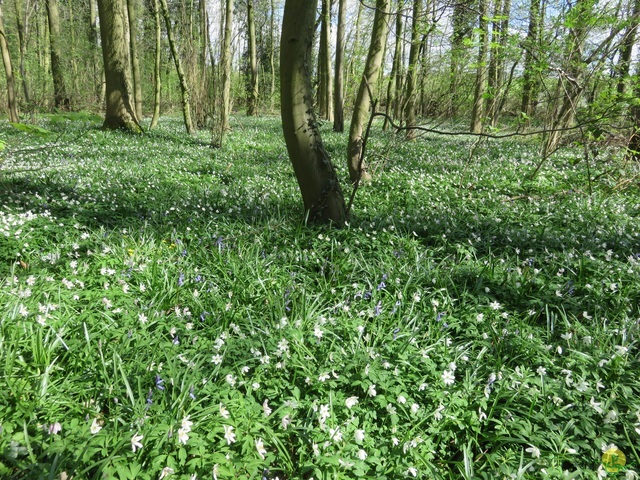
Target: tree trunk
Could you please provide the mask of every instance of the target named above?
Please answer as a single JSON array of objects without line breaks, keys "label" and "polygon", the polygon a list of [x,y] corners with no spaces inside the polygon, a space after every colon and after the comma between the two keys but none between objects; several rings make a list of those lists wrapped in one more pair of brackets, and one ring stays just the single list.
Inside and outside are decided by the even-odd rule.
[{"label": "tree trunk", "polygon": [[70,100],[67,92],[64,75],[64,68],[62,60],[62,40],[60,37],[60,24],[57,0],[46,0],[49,29],[51,65],[54,89],[54,103],[55,107],[67,111],[70,107]]},{"label": "tree trunk", "polygon": [[126,42],[126,8],[122,0],[98,0],[98,6],[100,21],[100,28],[106,85],[106,113],[103,127],[110,129],[122,129],[137,133],[142,131],[135,114],[132,103],[132,93],[128,52],[128,46]]},{"label": "tree trunk", "polygon": [[527,118],[532,116],[536,105],[536,95],[533,93],[537,91],[536,85],[539,83],[536,79],[535,62],[540,32],[540,0],[531,0],[529,12],[529,19],[528,32],[525,41],[525,53],[523,77],[523,84],[521,110]]},{"label": "tree trunk", "polygon": [[250,79],[247,115],[252,116],[256,115],[258,106],[258,87],[258,67],[256,41],[256,37],[254,15],[254,0],[247,0],[247,16],[249,40],[249,47]]},{"label": "tree trunk", "polygon": [[[414,0],[413,5],[413,14],[411,38],[411,45],[410,49],[408,71],[405,95],[404,118],[404,122],[406,126],[415,126],[416,120],[416,95],[418,64],[421,41],[420,32],[420,23],[422,12],[423,0]],[[409,140],[415,139],[416,135],[415,130],[407,130],[406,138]]]},{"label": "tree trunk", "polygon": [[504,82],[505,54],[508,36],[509,19],[511,4],[511,0],[495,0],[494,19],[493,24],[488,78],[489,86],[489,101],[487,106],[486,115],[490,120],[492,127],[497,126],[501,108],[502,91]]},{"label": "tree trunk", "polygon": [[484,99],[487,82],[487,72],[486,59],[488,47],[488,24],[486,16],[487,14],[487,0],[478,0],[479,24],[479,42],[477,74],[474,95],[474,100],[471,115],[471,126],[470,128],[472,133],[481,133],[483,128],[482,123],[482,117],[485,111],[484,104]]},{"label": "tree trunk", "polygon": [[313,30],[317,0],[286,0],[283,17],[280,56],[281,100],[281,114],[284,137],[302,195],[309,222],[330,223],[341,226],[345,223],[346,210],[344,200],[336,173],[327,153],[323,146],[313,108],[310,72],[313,38]]},{"label": "tree trunk", "polygon": [[23,20],[24,10],[23,12],[22,0],[15,0],[14,6],[15,8],[16,21],[18,34],[19,46],[19,68],[25,101],[28,106],[31,103],[30,94],[27,77],[25,66],[26,46],[25,26]]},{"label": "tree trunk", "polygon": [[3,14],[3,6],[4,0],[0,0],[0,48],[3,60],[6,75],[9,118],[11,122],[18,123],[19,119],[15,89],[15,84],[11,60],[5,32]]},{"label": "tree trunk", "polygon": [[165,22],[168,40],[178,76],[180,85],[182,102],[184,123],[188,134],[190,135],[194,133],[194,129],[190,112],[190,98],[189,89],[185,75],[173,36],[171,22],[169,15],[168,8],[166,0],[160,0],[160,5]]},{"label": "tree trunk", "polygon": [[619,51],[619,58],[616,73],[618,77],[617,91],[619,95],[623,95],[626,93],[631,60],[632,51],[635,43],[639,21],[638,17],[640,16],[640,0],[634,0],[631,15],[630,23],[628,26],[622,39]]},{"label": "tree trunk", "polygon": [[322,4],[321,17],[321,22],[320,41],[318,59],[318,106],[320,117],[333,122],[333,103],[332,99],[331,66],[330,37],[331,9],[331,0],[321,0]]},{"label": "tree trunk", "polygon": [[[631,111],[630,111],[633,122],[633,129],[628,144],[628,149],[632,158],[637,162],[640,162],[640,105],[636,102],[631,107]],[[638,65],[634,80],[634,94],[636,98],[640,98],[640,67]]]},{"label": "tree trunk", "polygon": [[153,114],[150,126],[150,130],[156,127],[160,116],[161,86],[161,27],[158,0],[153,0],[153,8],[155,28],[155,47],[154,70],[154,107]]},{"label": "tree trunk", "polygon": [[232,64],[231,51],[231,42],[233,19],[233,0],[226,0],[224,31],[223,34],[223,42],[220,67],[222,72],[221,98],[220,113],[219,117],[214,124],[212,144],[216,146],[221,146],[224,136],[229,127],[229,120],[231,104],[231,68]]},{"label": "tree trunk", "polygon": [[129,28],[130,51],[132,70],[132,74],[135,110],[137,118],[141,120],[143,115],[142,108],[142,91],[138,53],[137,42],[137,23],[136,0],[127,0],[127,8]]},{"label": "tree trunk", "polygon": [[344,132],[344,72],[345,34],[346,0],[338,0],[338,15],[337,34],[334,87],[334,117],[333,130],[336,132]]},{"label": "tree trunk", "polygon": [[462,79],[468,49],[465,45],[465,40],[468,39],[473,29],[470,20],[471,13],[474,8],[469,0],[454,2],[452,17],[453,31],[451,37],[449,95],[449,100],[448,113],[452,118],[458,116],[458,109],[460,105],[460,95],[459,91]]},{"label": "tree trunk", "polygon": [[390,10],[390,0],[377,0],[373,25],[371,41],[363,75],[358,91],[351,123],[347,153],[350,181],[354,184],[362,180],[370,180],[370,175],[363,160],[361,159],[363,147],[363,132],[368,122],[370,105],[372,100],[371,95],[375,90],[377,81],[379,77],[383,59],[384,46],[386,42],[388,27],[388,18]]},{"label": "tree trunk", "polygon": [[270,46],[269,55],[271,74],[270,97],[270,112],[274,112],[275,98],[275,82],[276,78],[275,65],[275,17],[275,7],[274,0],[270,0]]},{"label": "tree trunk", "polygon": [[[397,108],[394,106],[400,103],[401,81],[400,69],[402,62],[402,29],[403,25],[402,8],[402,1],[396,0],[397,8],[395,19],[395,32],[394,53],[387,91],[387,96],[385,108],[385,113],[389,116],[393,115],[397,119]],[[386,130],[388,126],[388,117],[384,118],[383,129]]]}]

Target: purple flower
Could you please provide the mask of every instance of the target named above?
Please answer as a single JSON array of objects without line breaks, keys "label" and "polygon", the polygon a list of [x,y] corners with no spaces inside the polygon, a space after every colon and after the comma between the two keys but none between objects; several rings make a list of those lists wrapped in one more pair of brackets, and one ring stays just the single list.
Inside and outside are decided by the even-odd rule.
[{"label": "purple flower", "polygon": [[178,286],[182,286],[184,284],[184,280],[185,278],[184,273],[180,273],[179,275],[178,282]]},{"label": "purple flower", "polygon": [[164,380],[158,375],[156,375],[155,378],[155,386],[160,390],[164,391],[165,389],[164,384]]}]

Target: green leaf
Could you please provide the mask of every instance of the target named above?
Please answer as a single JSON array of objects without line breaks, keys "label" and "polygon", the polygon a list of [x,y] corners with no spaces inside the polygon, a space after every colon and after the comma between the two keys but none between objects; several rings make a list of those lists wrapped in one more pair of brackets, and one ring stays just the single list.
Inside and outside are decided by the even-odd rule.
[{"label": "green leaf", "polygon": [[45,138],[49,137],[54,135],[54,133],[48,130],[43,128],[36,125],[25,124],[21,123],[11,123],[12,126],[17,129],[28,134]]}]

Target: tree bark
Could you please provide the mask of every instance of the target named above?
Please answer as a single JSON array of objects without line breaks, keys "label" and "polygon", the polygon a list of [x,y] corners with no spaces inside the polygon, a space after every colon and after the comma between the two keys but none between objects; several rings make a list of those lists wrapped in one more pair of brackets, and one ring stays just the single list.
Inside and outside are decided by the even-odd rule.
[{"label": "tree bark", "polygon": [[183,117],[187,133],[190,135],[194,133],[194,129],[191,117],[190,108],[190,96],[189,89],[178,51],[174,40],[171,23],[169,16],[168,8],[166,0],[160,0],[160,5],[165,22],[168,40],[178,76],[180,86],[183,111]]},{"label": "tree bark", "polygon": [[270,112],[274,112],[275,98],[275,81],[276,77],[275,64],[275,8],[274,0],[270,0],[270,15],[269,19],[270,23],[270,45],[269,56],[271,73],[270,98]]},{"label": "tree bark", "polygon": [[630,23],[628,26],[622,39],[619,51],[619,58],[616,73],[618,77],[617,91],[619,95],[624,95],[627,89],[629,72],[630,68],[632,51],[635,43],[639,20],[638,18],[640,14],[640,0],[634,0],[631,15]]},{"label": "tree bark", "polygon": [[254,16],[254,0],[247,0],[247,16],[249,40],[249,47],[250,79],[248,104],[247,113],[248,116],[253,116],[257,114],[259,90],[258,77],[258,67],[256,41],[256,36]]},{"label": "tree bark", "polygon": [[479,43],[476,80],[473,105],[471,115],[471,124],[470,128],[472,133],[481,133],[483,126],[482,117],[485,110],[484,105],[485,103],[484,98],[487,82],[487,70],[486,59],[488,47],[488,24],[486,16],[487,14],[487,0],[478,0],[479,24]]},{"label": "tree bark", "polygon": [[[405,126],[414,126],[416,122],[416,97],[418,66],[421,41],[420,32],[420,22],[422,14],[423,0],[414,0],[413,5],[413,17],[412,22],[411,43],[406,88],[405,93],[404,120]],[[413,140],[416,136],[415,130],[407,130],[406,140]]]},{"label": "tree bark", "polygon": [[100,28],[106,85],[106,113],[103,127],[109,129],[122,129],[137,133],[142,131],[135,114],[132,103],[132,91],[130,75],[130,65],[128,55],[128,46],[126,42],[126,8],[122,0],[98,0],[98,6],[100,21]]},{"label": "tree bark", "polygon": [[127,0],[127,8],[129,29],[130,52],[132,71],[132,76],[134,96],[134,104],[137,118],[141,120],[143,115],[142,108],[142,89],[141,82],[139,61],[137,43],[137,23],[136,0]]},{"label": "tree bark", "polygon": [[161,27],[158,0],[153,0],[153,9],[155,29],[155,47],[154,70],[154,107],[153,114],[150,126],[150,130],[156,127],[158,123],[160,115],[161,89]]},{"label": "tree bark", "polygon": [[350,181],[354,184],[362,180],[370,180],[371,176],[367,171],[366,165],[362,158],[363,140],[363,131],[368,123],[369,111],[372,100],[371,95],[375,90],[381,69],[388,28],[388,19],[390,8],[390,0],[377,0],[370,46],[362,79],[359,88],[352,118],[347,152]]},{"label": "tree bark", "polygon": [[225,17],[223,37],[223,42],[220,67],[222,71],[220,116],[214,124],[212,139],[212,144],[221,147],[225,132],[229,129],[229,120],[231,105],[231,67],[232,63],[231,52],[231,42],[233,19],[233,0],[226,0]]},{"label": "tree bark", "polygon": [[333,121],[333,105],[332,98],[330,36],[331,10],[331,0],[322,0],[320,42],[318,58],[318,96],[319,116],[329,121]]},{"label": "tree bark", "polygon": [[9,118],[11,122],[18,123],[19,119],[15,89],[15,81],[14,81],[12,65],[5,31],[3,15],[3,6],[4,0],[0,0],[0,48],[3,60],[6,75]]},{"label": "tree bark", "polygon": [[511,6],[511,0],[495,0],[494,18],[492,32],[488,78],[488,84],[489,101],[487,105],[486,115],[490,120],[492,126],[495,127],[498,123],[502,102],[501,103],[503,84],[504,84],[505,52],[507,44],[509,23],[509,18]]},{"label": "tree bark", "polygon": [[310,222],[329,223],[342,227],[345,221],[346,210],[343,196],[336,173],[322,142],[313,108],[313,97],[310,77],[313,37],[313,30],[317,0],[285,0],[280,52],[281,102],[281,115],[284,136],[288,151],[302,195],[305,210]]},{"label": "tree bark", "polygon": [[336,52],[334,84],[334,117],[333,130],[336,132],[344,132],[344,68],[345,40],[346,0],[338,0],[338,16],[337,33]]},{"label": "tree bark", "polygon": [[535,70],[535,53],[538,48],[540,29],[540,0],[531,0],[529,12],[529,19],[528,32],[524,44],[525,53],[523,77],[523,84],[521,110],[528,118],[533,115],[536,104],[536,94],[538,81],[535,79],[536,75]]},{"label": "tree bark", "polygon": [[[394,53],[387,91],[387,95],[385,108],[385,112],[388,116],[392,115],[397,118],[398,112],[396,105],[400,104],[401,100],[400,96],[401,88],[401,75],[400,70],[402,62],[402,29],[403,25],[402,10],[402,1],[396,0],[397,8],[395,18],[395,32]],[[384,118],[383,129],[386,130],[388,126],[388,117]]]},{"label": "tree bark", "polygon": [[16,22],[18,34],[19,46],[19,68],[25,101],[28,106],[31,103],[29,86],[25,67],[26,45],[25,24],[24,26],[23,18],[24,12],[21,0],[15,0],[14,6],[15,8]]},{"label": "tree bark", "polygon": [[452,22],[453,30],[451,38],[449,94],[449,104],[448,109],[450,117],[457,117],[460,101],[460,95],[459,90],[462,79],[462,75],[468,48],[465,45],[465,40],[468,39],[473,29],[470,20],[471,13],[474,7],[471,4],[470,0],[462,0],[454,3],[452,15]]},{"label": "tree bark", "polygon": [[67,91],[64,74],[64,68],[62,60],[62,47],[60,35],[60,25],[59,12],[57,0],[46,0],[47,12],[49,28],[51,67],[54,89],[54,103],[55,107],[67,111],[70,107],[70,100]]}]

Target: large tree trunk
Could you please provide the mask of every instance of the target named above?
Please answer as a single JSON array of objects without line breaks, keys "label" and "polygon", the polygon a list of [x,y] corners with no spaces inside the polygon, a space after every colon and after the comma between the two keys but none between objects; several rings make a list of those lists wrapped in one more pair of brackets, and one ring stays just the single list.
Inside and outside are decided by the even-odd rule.
[{"label": "large tree trunk", "polygon": [[126,8],[122,0],[98,0],[99,17],[106,85],[106,113],[103,127],[110,129],[123,129],[133,132],[141,132],[141,128],[136,117],[132,102],[133,102],[128,53],[128,46],[126,42]]},{"label": "large tree trunk", "polygon": [[130,53],[131,59],[134,100],[136,115],[139,120],[141,120],[143,115],[142,108],[142,91],[138,53],[137,42],[137,23],[136,0],[127,0],[127,8],[129,28]]},{"label": "large tree trunk", "polygon": [[473,105],[471,115],[471,124],[470,128],[472,133],[481,133],[482,129],[482,117],[484,113],[485,95],[487,80],[487,69],[486,60],[488,45],[487,0],[478,0],[479,24],[479,39],[478,62]]},{"label": "large tree trunk", "polygon": [[54,89],[54,104],[56,108],[66,110],[70,108],[70,100],[66,88],[62,58],[62,40],[60,37],[60,21],[57,0],[46,0],[49,28],[51,67]]},{"label": "large tree trunk", "polygon": [[319,116],[329,121],[333,121],[333,111],[331,73],[330,31],[331,17],[331,0],[322,0],[320,41],[318,59],[318,98]]},{"label": "large tree trunk", "polygon": [[160,4],[166,27],[168,40],[174,61],[180,84],[184,121],[187,132],[190,135],[194,133],[194,129],[190,112],[190,98],[189,89],[184,71],[181,62],[179,54],[176,47],[172,31],[171,21],[169,17],[168,7],[166,0],[160,0]]},{"label": "large tree trunk", "polygon": [[525,41],[525,53],[523,77],[523,87],[522,94],[521,111],[528,117],[532,117],[536,105],[537,89],[538,80],[536,79],[535,62],[539,40],[541,19],[540,16],[540,0],[531,0],[529,12],[529,19],[528,32]]},{"label": "large tree trunk", "polygon": [[[421,43],[420,30],[420,23],[422,12],[423,0],[414,0],[413,5],[413,14],[411,38],[411,45],[410,49],[408,71],[405,95],[404,118],[404,122],[406,126],[415,126],[416,120],[416,103],[417,77],[419,65],[418,63]],[[406,136],[408,140],[413,140],[416,136],[415,130],[409,129]]]},{"label": "large tree trunk", "polygon": [[338,14],[337,35],[336,52],[334,86],[334,117],[333,130],[336,132],[344,132],[344,66],[345,40],[346,0],[338,0]]},{"label": "large tree trunk", "polygon": [[352,118],[347,152],[350,181],[355,184],[361,180],[370,180],[365,163],[361,160],[363,145],[363,131],[368,123],[369,111],[372,99],[371,95],[375,90],[377,81],[380,73],[388,28],[388,17],[390,9],[390,0],[377,0],[371,41],[363,75],[359,88]]},{"label": "large tree trunk", "polygon": [[154,108],[150,128],[151,129],[156,127],[160,116],[161,86],[161,27],[158,0],[153,0],[153,8],[155,28],[155,47],[154,70]]},{"label": "large tree trunk", "polygon": [[15,81],[14,81],[12,65],[7,42],[5,32],[3,14],[3,4],[4,0],[0,0],[0,48],[5,69],[7,84],[7,92],[9,116],[10,121],[17,124],[19,121],[15,91]]},{"label": "large tree trunk", "polygon": [[24,10],[23,12],[22,0],[15,0],[14,6],[15,6],[16,23],[17,27],[19,44],[19,67],[25,101],[28,106],[31,103],[30,94],[25,66],[26,44],[25,26],[23,20]]},{"label": "large tree trunk", "polygon": [[341,227],[345,223],[346,210],[344,200],[335,170],[323,146],[313,108],[313,99],[310,76],[313,38],[313,30],[317,0],[285,0],[280,53],[281,111],[283,131],[288,151],[300,188],[309,221],[326,223],[331,222]]},{"label": "large tree trunk", "polygon": [[249,51],[250,75],[249,94],[247,112],[248,117],[256,115],[258,106],[258,87],[258,67],[256,41],[256,36],[254,16],[254,0],[247,0],[247,18],[249,34]]}]

